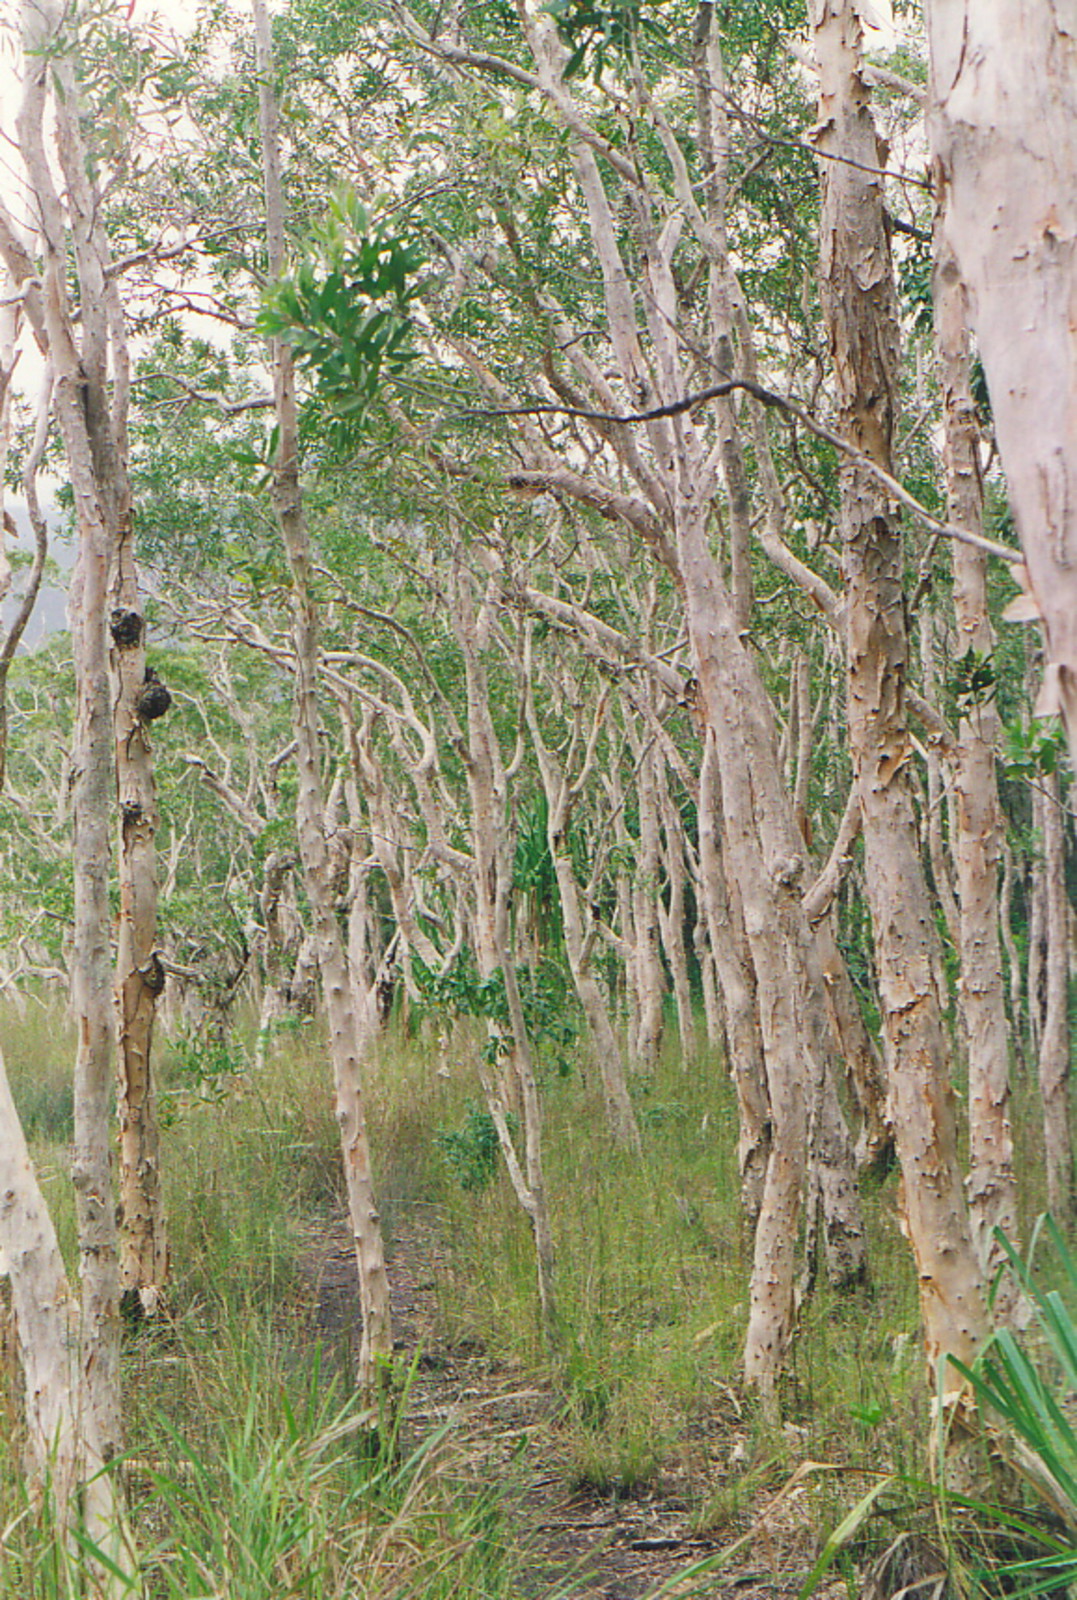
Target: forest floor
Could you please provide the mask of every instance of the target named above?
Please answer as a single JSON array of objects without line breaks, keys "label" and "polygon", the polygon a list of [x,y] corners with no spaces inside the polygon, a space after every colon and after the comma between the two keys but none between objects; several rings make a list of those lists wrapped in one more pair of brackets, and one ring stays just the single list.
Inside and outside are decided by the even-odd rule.
[{"label": "forest floor", "polygon": [[[780,1600],[797,1595],[817,1553],[817,1535],[799,1484],[765,1488],[717,1531],[699,1533],[692,1508],[713,1491],[736,1440],[736,1418],[732,1410],[728,1428],[713,1420],[701,1424],[683,1464],[628,1496],[576,1484],[558,1432],[558,1398],[552,1384],[493,1359],[474,1342],[451,1343],[439,1312],[439,1281],[451,1268],[450,1257],[423,1207],[417,1205],[395,1219],[389,1251],[397,1354],[405,1368],[414,1366],[401,1441],[405,1451],[433,1431],[446,1426],[456,1469],[474,1481],[477,1490],[496,1490],[512,1537],[525,1552],[521,1597],[566,1594],[577,1600],[642,1600],[668,1584],[663,1593]],[[326,1366],[346,1372],[359,1342],[358,1281],[350,1237],[343,1221],[311,1229],[302,1261],[309,1296],[311,1337],[320,1341]],[[738,1541],[743,1546],[698,1588],[678,1583],[679,1573]]]}]

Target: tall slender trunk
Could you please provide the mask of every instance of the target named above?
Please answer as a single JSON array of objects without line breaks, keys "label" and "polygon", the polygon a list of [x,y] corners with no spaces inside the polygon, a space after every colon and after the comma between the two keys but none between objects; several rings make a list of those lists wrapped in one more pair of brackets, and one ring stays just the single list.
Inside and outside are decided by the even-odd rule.
[{"label": "tall slender trunk", "polygon": [[[134,565],[126,439],[130,373],[124,316],[90,160],[82,137],[80,91],[63,29],[70,20],[60,7],[47,3],[26,7],[24,32],[28,58],[45,52],[52,63],[56,95],[55,151],[64,184],[63,200],[56,191],[44,135],[45,81],[31,71],[18,121],[19,141],[45,236],[50,273],[62,271],[70,244],[79,303],[77,320],[63,290],[46,284],[30,315],[57,374],[56,409],[68,458],[78,456],[81,485],[71,469],[80,535],[80,600],[84,611],[72,618],[82,666],[113,720],[112,753],[120,801],[120,915],[116,983],[118,1026],[118,1093],[124,1286],[145,1310],[155,1305],[168,1264],[158,1167],[158,1136],[150,1060],[153,1014],[165,977],[156,952],[156,801],[147,724],[170,703],[166,689],[147,680]],[[87,803],[103,805],[101,826],[108,827],[111,781],[96,772],[89,778],[76,766],[77,782],[86,782]],[[97,749],[100,706],[83,699],[82,737]],[[91,921],[107,901],[108,851],[95,871],[104,873],[104,889],[93,887]],[[15,277],[18,248],[5,215],[3,249]],[[110,612],[116,671],[110,692],[105,626]],[[95,681],[103,669],[103,690]]]},{"label": "tall slender trunk", "polygon": [[[1028,1045],[1030,1059],[1039,1059],[1045,1025],[1048,928],[1048,884],[1045,857],[1042,849],[1033,853],[1029,871],[1028,946],[1025,977],[1028,1009]],[[1034,839],[1038,836],[1042,843],[1045,833],[1046,795],[1042,784],[1034,784],[1031,793],[1031,831]]]},{"label": "tall slender trunk", "polygon": [[[939,995],[935,984],[933,915],[920,858],[909,768],[911,752],[903,695],[908,663],[900,536],[885,497],[869,474],[847,463],[842,470],[842,534],[847,592],[848,736],[862,807],[866,876],[886,1037],[896,1141],[904,1175],[904,1215],[917,1266],[928,1361],[933,1371],[940,1356],[973,1358],[988,1328],[979,1263],[973,1249],[957,1154],[955,1121]],[[841,432],[877,463],[890,471],[897,393],[898,332],[877,140],[861,65],[862,26],[853,0],[813,0],[812,14],[821,85],[817,129],[823,198],[820,269],[822,302],[835,370]],[[941,1380],[948,1395],[961,1390],[957,1373],[949,1368]]]},{"label": "tall slender trunk", "polygon": [[[923,824],[936,899],[941,907],[948,937],[954,949],[960,951],[962,944],[961,922],[950,857],[947,852],[943,826],[945,791],[942,766],[937,750],[929,745],[926,756],[927,798]],[[930,596],[925,595],[919,608],[920,657],[923,693],[929,704],[936,705],[938,696],[937,637],[936,621]],[[956,840],[950,839],[951,853],[957,854]]]},{"label": "tall slender trunk", "polygon": [[633,888],[633,919],[640,1014],[636,1051],[639,1065],[644,1071],[653,1072],[657,1066],[664,1030],[664,1005],[665,975],[661,958],[658,907],[661,867],[658,802],[655,766],[659,754],[645,729],[641,737],[643,742],[634,744],[637,756],[637,791],[639,826],[638,853]]},{"label": "tall slender trunk", "polygon": [[697,871],[695,878],[696,911],[693,932],[693,946],[699,971],[704,1010],[706,1038],[710,1048],[721,1048],[725,1042],[725,1032],[722,1020],[716,966],[710,942],[706,912],[703,905],[700,875]]},{"label": "tall slender trunk", "polygon": [[828,1012],[844,1065],[850,1098],[859,1112],[860,1123],[855,1146],[855,1162],[859,1169],[885,1170],[893,1157],[893,1135],[888,1114],[885,1069],[875,1042],[865,1024],[857,995],[844,958],[838,946],[834,927],[835,913],[829,909],[815,925],[816,943],[823,966]]},{"label": "tall slender trunk", "polygon": [[694,1058],[696,1046],[695,1031],[684,931],[685,925],[685,847],[683,826],[672,797],[664,762],[659,755],[656,760],[656,776],[658,784],[668,902],[668,908],[660,899],[658,905],[661,934],[675,999],[679,1038],[683,1060],[686,1064]]},{"label": "tall slender trunk", "polygon": [[120,894],[116,970],[118,1033],[119,1200],[121,1211],[121,1288],[125,1302],[153,1312],[169,1273],[169,1254],[160,1178],[160,1139],[151,1051],[157,1000],[164,988],[165,974],[157,949],[157,800],[149,725],[169,707],[170,695],[153,675],[147,676],[144,621],[141,615],[130,518],[125,515],[117,531],[110,582],[111,696],[119,813],[118,865]]},{"label": "tall slender trunk", "polygon": [[[1010,1031],[1006,1015],[998,888],[1002,828],[994,754],[1001,726],[992,686],[974,694],[971,671],[965,674],[968,693],[959,724],[954,779],[957,807],[953,845],[957,871],[961,960],[960,995],[968,1053],[970,1158],[967,1186],[973,1240],[986,1277],[991,1280],[1004,1259],[994,1233],[999,1228],[1014,1242],[1017,1238],[1017,1193],[1010,1114]],[[978,426],[972,392],[972,368],[963,289],[939,214],[935,228],[934,322],[945,418],[945,456],[949,520],[975,533],[982,530],[983,493]],[[971,668],[992,658],[995,637],[988,617],[986,554],[956,541],[951,548],[954,611],[959,637],[958,654]],[[993,1301],[996,1318],[1010,1318],[1018,1302],[1017,1286],[1009,1272],[1001,1279]]]},{"label": "tall slender trunk", "polygon": [[1040,779],[1044,789],[1042,815],[1046,924],[1046,1000],[1039,1056],[1039,1078],[1043,1110],[1048,1206],[1062,1225],[1068,1225],[1073,1220],[1075,1204],[1074,1165],[1069,1115],[1070,1039],[1068,1016],[1068,903],[1065,885],[1064,818],[1058,776],[1056,771]]},{"label": "tall slender trunk", "polygon": [[1015,868],[1012,849],[1006,836],[1005,821],[1001,818],[1000,841],[1002,865],[1002,880],[999,895],[999,914],[1001,935],[1007,958],[1009,979],[1009,1019],[1017,1072],[1022,1076],[1027,1069],[1027,1056],[1023,1024],[1023,970],[1011,923]]},{"label": "tall slender trunk", "polygon": [[[274,472],[273,499],[291,573],[293,644],[296,668],[294,714],[298,784],[296,806],[300,853],[311,911],[328,1020],[338,1121],[350,1218],[359,1275],[362,1330],[357,1376],[359,1391],[370,1398],[387,1389],[392,1352],[391,1305],[380,1220],[374,1189],[367,1134],[360,1057],[360,1033],[346,950],[337,918],[332,866],[325,830],[325,804],[319,745],[318,676],[318,618],[311,585],[311,555],[299,484],[298,423],[293,365],[289,348],[276,341],[271,351],[279,443]],[[285,267],[285,239],[277,107],[274,93],[271,36],[265,0],[252,0],[258,80],[270,274],[278,277]]]},{"label": "tall slender trunk", "polygon": [[[637,949],[630,876],[620,863],[615,871],[615,889],[617,913],[617,930],[624,950],[623,967],[624,972],[626,1025],[629,1059],[636,1058],[641,1010],[638,975]],[[614,832],[620,861],[626,860],[631,850],[631,842],[624,816],[624,790],[618,765],[615,759],[604,779],[610,807],[614,817]]]},{"label": "tall slender trunk", "polygon": [[260,1074],[265,1067],[274,1027],[287,1014],[289,1007],[288,991],[295,941],[287,939],[282,909],[289,878],[297,863],[293,851],[273,850],[266,856],[259,899],[262,922],[261,952],[264,971],[254,1058],[255,1072]]},{"label": "tall slender trunk", "polygon": [[741,1181],[741,1199],[750,1237],[754,1235],[760,1212],[772,1133],[762,1039],[756,1001],[755,977],[739,907],[734,908],[721,857],[721,801],[715,736],[709,730],[705,733],[698,803],[700,862],[700,885],[725,1013],[729,1071],[735,1088],[738,1108],[738,1164]]}]

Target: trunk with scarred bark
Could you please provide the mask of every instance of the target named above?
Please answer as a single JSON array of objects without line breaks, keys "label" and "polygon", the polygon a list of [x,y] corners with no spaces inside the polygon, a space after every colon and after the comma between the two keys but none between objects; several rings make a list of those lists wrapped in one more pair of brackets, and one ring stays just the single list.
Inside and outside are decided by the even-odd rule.
[{"label": "trunk with scarred bark", "polygon": [[[1010,1032],[1006,1012],[1000,929],[998,879],[1003,827],[993,753],[1000,736],[1000,720],[993,692],[968,695],[960,720],[954,766],[956,809],[953,849],[956,862],[959,915],[961,1011],[967,1044],[969,1089],[969,1172],[966,1182],[974,1243],[987,1279],[993,1279],[1004,1258],[995,1236],[996,1228],[1017,1241],[1017,1194],[1010,1115]],[[964,294],[940,216],[937,220],[934,289],[935,340],[943,398],[949,519],[974,533],[982,530],[983,490]],[[986,554],[956,541],[951,548],[954,610],[958,633],[957,655],[972,666],[993,656],[994,634],[988,617]],[[996,1318],[1009,1318],[1018,1303],[1017,1286],[1007,1272],[993,1296]]]},{"label": "trunk with scarred bark", "polygon": [[[904,1180],[904,1218],[917,1263],[927,1354],[933,1374],[938,1357],[952,1354],[971,1362],[988,1329],[980,1267],[973,1249],[957,1154],[955,1119],[939,994],[935,984],[935,922],[921,863],[909,767],[912,753],[903,698],[908,659],[900,534],[886,497],[869,474],[849,463],[842,467],[841,514],[847,596],[848,727],[863,820],[867,890],[872,917],[891,1086],[891,1107]],[[861,64],[862,26],[853,0],[813,0],[812,16],[821,87],[816,135],[823,194],[820,274],[822,302],[834,366],[841,433],[889,471],[897,394],[898,337],[891,262],[879,170],[880,152]],[[942,1381],[950,1394],[961,1387],[957,1374],[949,1368]]]},{"label": "trunk with scarred bark", "polygon": [[169,1275],[169,1255],[160,1179],[160,1142],[152,1052],[157,1001],[166,981],[157,947],[157,879],[156,838],[158,818],[150,724],[166,711],[171,700],[164,686],[147,673],[144,622],[141,613],[130,516],[125,514],[115,535],[110,584],[110,667],[114,746],[120,818],[118,857],[120,897],[117,948],[119,1198],[123,1223],[121,1235],[121,1287],[125,1302],[152,1314]]}]

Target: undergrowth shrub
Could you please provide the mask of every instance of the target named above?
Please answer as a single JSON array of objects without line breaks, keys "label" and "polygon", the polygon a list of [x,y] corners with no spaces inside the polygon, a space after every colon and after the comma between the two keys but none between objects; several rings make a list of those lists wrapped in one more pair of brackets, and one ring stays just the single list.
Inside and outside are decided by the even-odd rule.
[{"label": "undergrowth shrub", "polygon": [[[492,1116],[475,1102],[469,1102],[462,1126],[454,1129],[442,1129],[435,1134],[434,1141],[451,1175],[465,1193],[481,1193],[489,1187],[497,1173],[500,1156],[499,1140]],[[507,1120],[511,1132],[516,1133],[516,1119],[510,1115]]]}]

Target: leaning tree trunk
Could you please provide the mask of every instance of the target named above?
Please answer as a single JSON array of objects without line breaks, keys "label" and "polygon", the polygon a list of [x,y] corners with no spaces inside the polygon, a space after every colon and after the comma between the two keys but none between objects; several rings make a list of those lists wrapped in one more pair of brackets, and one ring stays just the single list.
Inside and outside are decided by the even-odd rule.
[{"label": "leaning tree trunk", "polygon": [[658,906],[661,934],[675,999],[682,1061],[685,1065],[694,1058],[696,1050],[695,1028],[689,979],[685,934],[685,845],[683,824],[671,794],[664,760],[657,756],[656,765],[664,847],[665,873],[668,897],[668,909],[660,897]]},{"label": "leaning tree trunk", "polygon": [[[275,407],[279,438],[272,493],[292,579],[293,642],[296,668],[294,719],[298,781],[297,824],[305,884],[310,902],[329,1028],[336,1102],[350,1218],[358,1268],[363,1329],[357,1376],[359,1391],[370,1398],[387,1391],[392,1353],[391,1305],[381,1226],[374,1190],[366,1125],[356,1007],[343,938],[337,919],[332,865],[325,830],[325,805],[319,746],[318,677],[318,618],[311,585],[311,555],[299,484],[297,405],[291,352],[277,341],[272,348]],[[279,277],[286,264],[277,107],[274,93],[270,28],[265,0],[253,0],[270,273]]]},{"label": "leaning tree trunk", "polygon": [[1069,1225],[1074,1215],[1074,1164],[1070,1130],[1069,1097],[1070,1071],[1070,1035],[1068,1015],[1069,952],[1068,947],[1068,902],[1065,884],[1064,819],[1058,776],[1056,772],[1043,776],[1042,826],[1046,917],[1046,999],[1039,1053],[1039,1079],[1043,1107],[1048,1206],[1062,1225]]},{"label": "leaning tree trunk", "polygon": [[699,891],[704,905],[725,1015],[729,1067],[738,1106],[738,1165],[741,1183],[741,1199],[749,1237],[754,1237],[761,1207],[772,1132],[762,1040],[756,1000],[755,977],[740,913],[727,884],[721,856],[721,800],[716,741],[710,731],[705,732],[699,783],[698,816],[700,871]]},{"label": "leaning tree trunk", "polygon": [[1072,103],[1077,71],[1077,31],[1072,4],[1044,4],[1037,0],[930,0],[927,9],[931,55],[932,107],[930,126],[947,241],[968,291],[970,317],[990,390],[995,433],[1027,566],[1029,587],[1044,621],[1049,662],[1040,709],[1062,711],[1077,768],[1077,211],[1077,126]]},{"label": "leaning tree trunk", "polygon": [[0,1210],[0,1276],[9,1275],[16,1334],[24,1383],[28,1464],[36,1482],[50,1483],[61,1524],[67,1521],[80,1482],[100,1470],[105,1463],[91,1418],[81,1418],[78,1349],[78,1306],[72,1296],[53,1223],[37,1181],[3,1063],[0,1059],[0,1190],[5,1198]]},{"label": "leaning tree trunk", "polygon": [[665,975],[661,957],[658,903],[661,867],[657,786],[655,768],[657,754],[650,734],[644,729],[638,742],[632,743],[637,763],[637,791],[639,830],[638,855],[633,886],[633,917],[640,1011],[636,1050],[638,1063],[644,1072],[653,1073],[657,1067],[663,1039]]},{"label": "leaning tree trunk", "polygon": [[[968,1051],[970,1160],[967,1187],[973,1239],[986,1277],[990,1280],[1005,1260],[994,1231],[998,1229],[1017,1242],[1017,1195],[1010,1116],[1010,1031],[1007,1019],[1001,945],[998,880],[1003,828],[993,752],[1001,729],[992,681],[976,689],[976,668],[993,656],[994,637],[987,611],[986,554],[962,542],[952,544],[953,602],[959,638],[958,655],[967,665],[964,680],[965,695],[954,762],[956,822],[953,844],[957,870],[961,961],[960,998]],[[935,340],[944,405],[946,470],[950,521],[978,533],[982,527],[983,491],[964,296],[940,216],[937,221],[934,284]],[[996,1318],[1011,1317],[1019,1296],[1011,1273],[1004,1274],[993,1299]]]},{"label": "leaning tree trunk", "polygon": [[[862,810],[867,888],[872,917],[891,1086],[891,1108],[904,1181],[904,1215],[916,1260],[929,1365],[950,1354],[970,1362],[988,1330],[981,1272],[972,1244],[958,1161],[954,1112],[940,1002],[934,975],[934,919],[920,856],[909,768],[912,753],[903,701],[908,659],[900,534],[880,485],[863,469],[845,463],[841,480],[841,511],[846,580],[849,739]],[[876,134],[861,66],[861,24],[854,0],[813,0],[813,22],[821,85],[817,134],[822,180],[821,295],[834,366],[842,434],[889,471],[897,398],[898,330]],[[942,1380],[951,1395],[961,1387],[954,1368]]]}]

